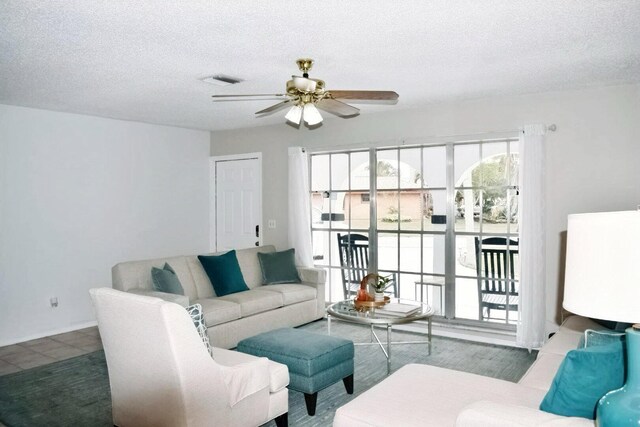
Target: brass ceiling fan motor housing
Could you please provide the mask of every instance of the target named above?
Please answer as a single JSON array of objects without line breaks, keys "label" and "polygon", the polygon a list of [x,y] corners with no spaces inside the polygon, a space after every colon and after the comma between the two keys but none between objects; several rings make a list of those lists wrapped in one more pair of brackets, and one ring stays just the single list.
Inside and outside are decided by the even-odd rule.
[{"label": "brass ceiling fan motor housing", "polygon": [[312,59],[308,58],[301,58],[296,61],[296,63],[300,71],[303,73],[303,77],[308,77],[308,72],[312,67],[314,62]]}]

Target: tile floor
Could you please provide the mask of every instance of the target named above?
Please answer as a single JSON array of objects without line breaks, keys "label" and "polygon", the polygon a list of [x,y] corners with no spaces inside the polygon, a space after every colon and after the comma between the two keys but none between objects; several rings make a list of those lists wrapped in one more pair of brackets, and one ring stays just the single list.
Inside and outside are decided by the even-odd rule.
[{"label": "tile floor", "polygon": [[42,338],[3,347],[0,347],[0,375],[3,375],[24,370],[103,349],[97,326],[83,329]]}]

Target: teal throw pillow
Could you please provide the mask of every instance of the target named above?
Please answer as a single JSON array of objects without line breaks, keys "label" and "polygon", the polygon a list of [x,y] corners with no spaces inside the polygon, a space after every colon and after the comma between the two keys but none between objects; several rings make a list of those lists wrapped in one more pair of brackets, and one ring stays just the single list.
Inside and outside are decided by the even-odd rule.
[{"label": "teal throw pillow", "polygon": [[209,355],[213,358],[213,352],[212,348],[207,331],[207,327],[204,320],[204,316],[202,312],[202,308],[200,304],[194,304],[186,307],[186,309],[191,318],[202,341]]},{"label": "teal throw pillow", "polygon": [[258,257],[262,272],[262,278],[263,284],[301,283],[301,281],[295,263],[295,249],[292,248],[281,252],[263,253],[258,253]]},{"label": "teal throw pillow", "polygon": [[218,297],[230,294],[249,290],[243,277],[237,258],[235,249],[221,255],[197,256],[210,280],[213,286],[215,292]]},{"label": "teal throw pillow", "polygon": [[163,269],[152,267],[151,274],[153,287],[156,291],[181,295],[184,295],[184,290],[173,268],[167,263],[165,263]]},{"label": "teal throw pillow", "polygon": [[540,405],[541,410],[559,415],[594,419],[596,406],[600,398],[609,391],[622,387],[625,380],[625,344],[621,341],[605,345],[590,347],[569,351],[559,368],[548,392]]},{"label": "teal throw pillow", "polygon": [[600,331],[598,330],[586,329],[579,342],[578,349],[581,348],[599,346],[617,343],[618,342],[626,342],[626,335],[624,332],[604,331]]}]

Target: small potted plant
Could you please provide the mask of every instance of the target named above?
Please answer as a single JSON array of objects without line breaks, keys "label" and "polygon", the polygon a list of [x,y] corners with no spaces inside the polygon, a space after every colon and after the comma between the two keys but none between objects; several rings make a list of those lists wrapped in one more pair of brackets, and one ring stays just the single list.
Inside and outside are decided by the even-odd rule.
[{"label": "small potted plant", "polygon": [[371,281],[370,284],[374,291],[374,301],[379,302],[384,301],[384,291],[388,285],[391,280],[391,276],[385,276],[375,275],[375,280]]}]

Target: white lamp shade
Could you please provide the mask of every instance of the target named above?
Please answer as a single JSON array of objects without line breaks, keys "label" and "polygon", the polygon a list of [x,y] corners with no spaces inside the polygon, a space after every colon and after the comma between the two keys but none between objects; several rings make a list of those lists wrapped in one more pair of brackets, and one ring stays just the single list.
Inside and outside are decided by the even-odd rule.
[{"label": "white lamp shade", "polygon": [[621,322],[640,323],[640,211],[625,211],[568,215],[566,262],[563,307],[572,313],[594,318]]},{"label": "white lamp shade", "polygon": [[318,109],[312,103],[304,104],[304,119],[307,124],[311,126],[319,123],[323,121],[323,119]]},{"label": "white lamp shade", "polygon": [[288,112],[285,116],[285,119],[297,125],[300,124],[303,110],[301,106],[295,105]]}]

